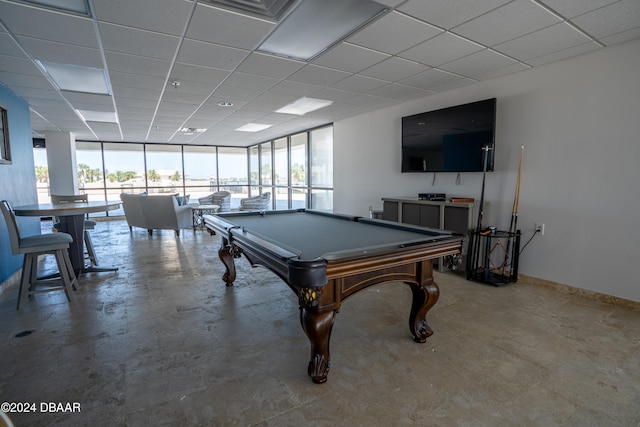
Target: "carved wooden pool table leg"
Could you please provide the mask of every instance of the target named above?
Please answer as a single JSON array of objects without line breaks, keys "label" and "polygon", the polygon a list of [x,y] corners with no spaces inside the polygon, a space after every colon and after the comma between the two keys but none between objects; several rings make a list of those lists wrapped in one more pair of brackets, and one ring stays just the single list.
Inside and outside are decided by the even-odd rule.
[{"label": "carved wooden pool table leg", "polygon": [[329,311],[320,313],[312,309],[301,307],[300,317],[302,326],[311,344],[311,357],[308,367],[308,374],[314,383],[320,384],[327,381],[327,377],[330,367],[330,357],[329,346],[331,333],[335,318],[335,311]]},{"label": "carved wooden pool table leg", "polygon": [[429,325],[426,319],[427,312],[434,306],[438,299],[439,295],[439,289],[437,285],[433,280],[432,276],[430,275],[423,279],[421,286],[414,283],[409,283],[413,296],[412,305],[409,320],[409,327],[414,341],[420,343],[425,343],[427,338],[433,334],[433,330]]},{"label": "carved wooden pool table leg", "polygon": [[227,239],[222,239],[222,244],[218,252],[219,258],[225,266],[226,270],[222,277],[227,287],[228,286],[232,286],[235,280],[236,276],[236,272],[234,258],[234,251],[232,247],[228,242]]}]

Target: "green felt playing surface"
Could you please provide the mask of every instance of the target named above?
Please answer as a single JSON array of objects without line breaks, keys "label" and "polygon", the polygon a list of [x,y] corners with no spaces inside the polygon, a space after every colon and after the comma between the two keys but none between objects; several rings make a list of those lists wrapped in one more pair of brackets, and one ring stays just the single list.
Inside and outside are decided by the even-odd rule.
[{"label": "green felt playing surface", "polygon": [[429,234],[370,224],[357,222],[332,216],[328,216],[305,212],[282,213],[270,212],[263,215],[258,214],[250,215],[225,216],[225,220],[245,229],[272,243],[279,244],[289,250],[298,254],[301,260],[312,260],[317,258],[335,255],[340,252],[349,252],[359,250],[373,250],[378,248],[405,245],[436,238],[440,233],[435,232]]}]

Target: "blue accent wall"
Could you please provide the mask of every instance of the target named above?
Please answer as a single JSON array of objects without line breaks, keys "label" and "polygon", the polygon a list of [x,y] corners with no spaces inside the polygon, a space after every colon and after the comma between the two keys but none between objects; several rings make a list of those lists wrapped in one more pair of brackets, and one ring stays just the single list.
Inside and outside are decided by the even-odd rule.
[{"label": "blue accent wall", "polygon": [[[11,158],[11,164],[0,164],[0,200],[6,200],[13,206],[37,203],[37,194],[29,106],[25,101],[17,96],[0,82],[0,105],[7,110]],[[0,257],[0,287],[13,274],[21,268],[23,256],[12,255],[6,224],[0,213]],[[23,217],[18,217],[19,226],[22,235],[26,236],[40,233],[39,218]]]}]

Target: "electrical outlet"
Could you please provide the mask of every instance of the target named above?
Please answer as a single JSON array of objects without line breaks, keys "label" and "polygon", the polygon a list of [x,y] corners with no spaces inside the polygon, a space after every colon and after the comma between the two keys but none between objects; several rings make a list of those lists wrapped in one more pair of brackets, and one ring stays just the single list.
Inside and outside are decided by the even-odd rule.
[{"label": "electrical outlet", "polygon": [[545,228],[545,224],[544,223],[540,223],[536,222],[535,224],[535,228],[536,232],[540,233],[540,235],[544,235]]}]

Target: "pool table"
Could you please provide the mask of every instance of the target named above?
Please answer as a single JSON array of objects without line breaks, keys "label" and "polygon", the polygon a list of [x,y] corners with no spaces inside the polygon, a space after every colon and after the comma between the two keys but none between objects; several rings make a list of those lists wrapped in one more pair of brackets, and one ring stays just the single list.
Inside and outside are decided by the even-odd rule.
[{"label": "pool table", "polygon": [[260,265],[272,271],[285,281],[298,297],[301,325],[311,344],[311,358],[308,365],[308,374],[315,383],[325,383],[330,365],[329,341],[336,314],[344,300],[368,287],[387,282],[404,282],[412,289],[413,298],[409,319],[409,328],[414,341],[424,343],[433,332],[426,319],[426,314],[438,299],[439,289],[433,278],[432,259],[460,254],[462,247],[462,236],[446,231],[405,225],[387,221],[301,209],[297,210],[257,212],[234,212],[203,216],[205,226],[211,234],[220,234],[222,244],[217,254],[226,268],[223,279],[227,286],[232,286],[236,276],[234,258],[242,254],[254,265]]}]

